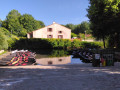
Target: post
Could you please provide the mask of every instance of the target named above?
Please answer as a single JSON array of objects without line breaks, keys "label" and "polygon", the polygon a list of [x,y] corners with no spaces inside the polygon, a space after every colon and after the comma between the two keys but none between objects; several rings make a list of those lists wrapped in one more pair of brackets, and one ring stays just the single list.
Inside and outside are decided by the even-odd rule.
[{"label": "post", "polygon": [[86,38],[86,30],[85,32],[85,35],[84,42]]}]

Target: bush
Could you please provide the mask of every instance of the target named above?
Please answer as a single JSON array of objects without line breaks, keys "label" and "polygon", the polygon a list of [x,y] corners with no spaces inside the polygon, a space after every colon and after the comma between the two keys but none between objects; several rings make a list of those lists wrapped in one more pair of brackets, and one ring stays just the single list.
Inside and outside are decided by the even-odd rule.
[{"label": "bush", "polygon": [[66,48],[64,49],[71,47],[71,41],[67,39],[41,39],[33,38],[29,39],[25,38],[21,38],[20,40],[16,41],[14,45],[12,46],[13,48],[11,49],[33,49],[31,50],[36,49],[61,49]]},{"label": "bush", "polygon": [[74,39],[71,45],[72,48],[80,48],[81,46],[81,41],[77,39]]},{"label": "bush", "polygon": [[104,45],[103,44],[102,42],[91,42],[81,41],[77,39],[76,39],[74,40],[73,40],[72,44],[72,48],[100,48]]},{"label": "bush", "polygon": [[15,41],[15,43],[13,44],[11,44],[12,49],[29,49],[33,50],[36,49],[34,50],[45,49],[61,49],[76,48],[97,48],[101,47],[101,44],[97,42],[83,42],[77,39],[76,39],[72,41],[71,41],[68,39],[41,39],[33,38],[29,39],[25,38],[21,38],[20,40]]},{"label": "bush", "polygon": [[6,37],[7,36],[3,35],[5,34],[0,31],[0,50],[4,49],[8,49],[8,45]]}]

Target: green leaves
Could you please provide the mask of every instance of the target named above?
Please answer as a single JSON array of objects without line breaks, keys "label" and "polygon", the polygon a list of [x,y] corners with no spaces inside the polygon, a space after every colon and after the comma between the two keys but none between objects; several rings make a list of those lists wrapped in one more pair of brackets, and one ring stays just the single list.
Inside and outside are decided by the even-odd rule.
[{"label": "green leaves", "polygon": [[0,28],[0,50],[5,49],[9,48],[8,47],[7,39],[5,35],[4,34]]},{"label": "green leaves", "polygon": [[35,20],[33,16],[29,14],[25,14],[21,15],[17,10],[11,10],[6,17],[6,20],[2,21],[2,27],[3,27],[7,29],[13,34],[19,36],[25,36],[27,33],[37,29],[41,28],[45,26],[43,22],[41,21]]},{"label": "green leaves", "polygon": [[20,22],[23,26],[23,28],[24,28],[28,31],[26,32],[30,32],[37,29],[41,28],[45,26],[43,22],[42,21],[38,21],[34,19],[32,15],[28,14],[24,14],[24,15],[20,17]]},{"label": "green leaves", "polygon": [[88,11],[88,15],[87,15],[90,20],[91,24],[91,28],[93,36],[94,36],[99,39],[103,39],[103,41],[108,37],[111,35],[115,35],[115,33],[118,33],[119,36],[120,30],[119,32],[120,24],[120,0],[90,0],[90,5]]},{"label": "green leaves", "polygon": [[73,25],[75,24],[67,24],[64,26],[71,29],[73,33],[77,34],[82,33],[86,32],[85,31],[89,34],[91,33],[90,27],[90,23],[86,21],[82,21],[84,22],[81,22],[81,24]]}]

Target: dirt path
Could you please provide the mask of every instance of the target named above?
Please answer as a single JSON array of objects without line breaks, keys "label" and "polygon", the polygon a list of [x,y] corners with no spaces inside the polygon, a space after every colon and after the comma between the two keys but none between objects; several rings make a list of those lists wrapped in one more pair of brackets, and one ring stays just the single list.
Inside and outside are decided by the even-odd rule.
[{"label": "dirt path", "polygon": [[0,60],[5,57],[11,54],[9,53],[11,52],[7,52],[1,55],[0,56]]},{"label": "dirt path", "polygon": [[92,67],[91,64],[84,64],[70,65],[52,66],[38,66],[40,65],[34,66],[24,66],[4,67],[0,67],[0,90],[120,90],[120,63],[115,63],[115,66],[107,67]]}]

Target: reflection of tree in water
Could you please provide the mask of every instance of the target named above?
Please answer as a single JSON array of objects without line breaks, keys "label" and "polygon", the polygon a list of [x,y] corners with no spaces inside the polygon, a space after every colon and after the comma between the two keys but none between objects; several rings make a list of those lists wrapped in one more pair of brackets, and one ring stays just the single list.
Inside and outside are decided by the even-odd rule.
[{"label": "reflection of tree in water", "polygon": [[53,50],[49,56],[50,57],[57,57],[68,56],[68,52],[64,50]]}]

